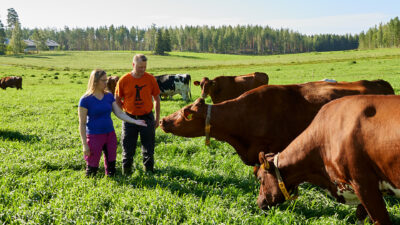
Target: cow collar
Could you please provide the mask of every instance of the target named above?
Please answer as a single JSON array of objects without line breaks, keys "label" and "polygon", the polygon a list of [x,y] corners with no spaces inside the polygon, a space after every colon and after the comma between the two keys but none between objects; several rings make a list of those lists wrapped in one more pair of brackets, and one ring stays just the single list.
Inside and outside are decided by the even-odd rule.
[{"label": "cow collar", "polygon": [[293,194],[295,195],[291,196],[290,195],[287,190],[282,178],[279,171],[278,166],[278,159],[279,153],[274,156],[275,171],[276,175],[276,176],[278,180],[278,185],[285,198],[285,200],[293,200],[297,199],[298,195],[298,189],[296,188]]},{"label": "cow collar", "polygon": [[210,125],[211,109],[212,105],[208,105],[207,112],[207,114],[205,124],[205,134],[206,138],[205,141],[205,145],[210,145],[210,131],[211,125]]}]

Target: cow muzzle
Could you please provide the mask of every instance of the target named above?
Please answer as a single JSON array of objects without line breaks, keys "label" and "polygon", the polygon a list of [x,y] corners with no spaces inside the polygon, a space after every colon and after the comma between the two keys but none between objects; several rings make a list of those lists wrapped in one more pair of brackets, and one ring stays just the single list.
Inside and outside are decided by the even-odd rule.
[{"label": "cow muzzle", "polygon": [[160,120],[159,124],[161,129],[166,133],[169,133],[170,131],[168,124],[168,123],[165,119],[164,117],[162,120]]}]

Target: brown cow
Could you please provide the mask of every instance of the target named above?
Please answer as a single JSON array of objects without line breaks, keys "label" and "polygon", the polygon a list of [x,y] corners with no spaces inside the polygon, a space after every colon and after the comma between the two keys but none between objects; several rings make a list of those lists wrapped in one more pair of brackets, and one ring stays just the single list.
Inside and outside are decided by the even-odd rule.
[{"label": "brown cow", "polygon": [[[382,196],[383,192],[400,197],[400,96],[378,96],[374,95],[364,96],[359,95],[345,97],[331,102],[322,107],[309,127],[300,135],[283,151],[279,155],[259,153],[259,161],[262,166],[256,168],[255,173],[261,183],[260,192],[257,202],[260,208],[265,209],[291,198],[289,193],[296,190],[300,183],[309,182],[325,189],[341,203],[358,205],[356,213],[359,220],[364,219],[368,213],[373,222],[377,224],[391,224]],[[279,187],[279,179],[283,188]]]},{"label": "brown cow", "polygon": [[12,88],[16,87],[17,91],[18,89],[22,89],[22,77],[18,76],[8,76],[10,77],[5,77],[1,78],[0,82],[0,86],[2,89],[6,89],[8,87]]},{"label": "brown cow", "polygon": [[192,104],[162,119],[161,127],[165,132],[184,137],[197,137],[205,135],[205,123],[208,107],[211,107],[210,122],[210,136],[218,140],[227,142],[234,147],[244,163],[248,165],[258,164],[258,153],[262,151],[276,153],[281,151],[307,127],[322,106],[331,100],[348,95],[365,94],[394,94],[393,87],[387,82],[382,80],[372,81],[344,82],[333,83],[322,81],[291,85],[265,85],[249,91],[237,98],[213,105],[206,105],[203,99],[198,99]]},{"label": "brown cow", "polygon": [[195,80],[193,85],[202,87],[201,94],[202,98],[206,98],[209,94],[214,104],[219,103],[226,100],[235,98],[247,91],[262,85],[268,84],[269,78],[267,74],[258,72],[253,73],[245,75],[237,76],[221,76],[217,77],[210,81],[209,78],[205,77],[200,82]]},{"label": "brown cow", "polygon": [[114,95],[115,94],[115,90],[117,83],[119,79],[119,77],[117,76],[111,76],[107,77],[107,86],[106,86],[108,91]]}]

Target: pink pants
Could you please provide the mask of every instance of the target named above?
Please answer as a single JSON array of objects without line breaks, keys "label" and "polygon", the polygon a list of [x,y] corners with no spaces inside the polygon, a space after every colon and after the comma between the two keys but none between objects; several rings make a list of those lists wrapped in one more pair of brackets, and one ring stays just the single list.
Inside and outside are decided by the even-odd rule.
[{"label": "pink pants", "polygon": [[102,151],[104,148],[104,163],[106,175],[108,172],[108,162],[112,162],[116,161],[117,138],[116,137],[115,131],[113,131],[106,134],[87,134],[87,140],[89,147],[90,151],[90,155],[88,156],[84,156],[88,166],[95,167],[99,167],[99,163],[101,156]]}]

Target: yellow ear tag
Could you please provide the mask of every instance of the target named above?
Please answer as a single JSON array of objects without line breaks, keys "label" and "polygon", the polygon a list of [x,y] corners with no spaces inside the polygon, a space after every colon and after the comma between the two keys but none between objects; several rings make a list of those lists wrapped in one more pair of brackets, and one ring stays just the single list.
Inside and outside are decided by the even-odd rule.
[{"label": "yellow ear tag", "polygon": [[192,114],[189,114],[187,117],[188,120],[191,120],[192,118]]},{"label": "yellow ear tag", "polygon": [[267,161],[260,166],[260,167],[265,170],[268,170],[270,167],[268,162]]}]

